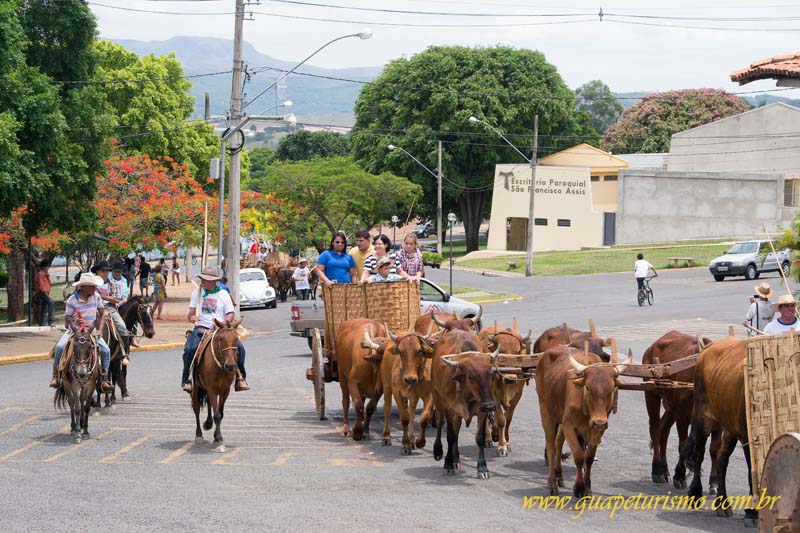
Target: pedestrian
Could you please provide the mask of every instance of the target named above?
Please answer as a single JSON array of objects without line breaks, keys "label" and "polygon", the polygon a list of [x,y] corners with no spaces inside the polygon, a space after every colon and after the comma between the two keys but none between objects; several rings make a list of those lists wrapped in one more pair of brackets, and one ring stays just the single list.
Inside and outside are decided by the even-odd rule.
[{"label": "pedestrian", "polygon": [[162,319],[161,315],[162,313],[164,303],[167,299],[166,286],[166,279],[161,272],[162,270],[161,263],[154,268],[153,291],[154,305],[152,310],[156,319]]},{"label": "pedestrian", "polygon": [[394,262],[389,269],[391,274],[396,274],[403,278],[409,278],[408,274],[405,273],[397,260],[396,255],[390,251],[391,241],[386,235],[380,234],[373,239],[374,253],[365,259],[364,270],[360,279],[361,282],[366,282],[370,275],[374,273],[374,270],[379,259],[386,256]]},{"label": "pedestrian", "polygon": [[367,257],[374,254],[374,249],[370,241],[370,235],[368,231],[363,229],[361,229],[355,232],[355,240],[356,246],[350,249],[349,254],[353,257],[356,267],[356,275],[357,279],[361,279],[364,269],[364,264]]},{"label": "pedestrian", "polygon": [[346,253],[346,237],[343,231],[336,231],[331,240],[329,248],[320,255],[317,261],[317,272],[322,283],[329,287],[335,283],[355,283],[357,280],[355,263],[353,257]]},{"label": "pedestrian", "polygon": [[128,294],[133,295],[134,282],[136,273],[136,267],[135,257],[125,257],[125,265],[124,274],[128,284]]},{"label": "pedestrian", "polygon": [[49,259],[43,259],[39,265],[39,269],[34,280],[34,295],[39,304],[39,309],[38,326],[44,326],[46,316],[48,326],[54,326],[54,302],[50,295],[51,285],[51,280],[49,274],[51,263]]},{"label": "pedestrian", "polygon": [[[746,314],[746,319],[750,327],[763,332],[766,326],[773,320],[774,314],[769,299],[774,293],[768,283],[762,282],[761,284],[754,287],[755,293],[749,300],[750,305]],[[755,336],[759,333],[748,329],[748,336]]]},{"label": "pedestrian", "polygon": [[173,256],[173,260],[171,272],[172,276],[172,285],[174,286],[177,279],[177,284],[180,285],[180,266],[177,260],[177,257]]},{"label": "pedestrian", "polygon": [[221,274],[222,278],[227,276],[227,259],[223,256],[221,260],[220,266]]},{"label": "pedestrian", "polygon": [[797,319],[796,301],[791,294],[779,296],[777,304],[772,304],[771,309],[779,314],[763,330],[766,335],[775,335],[791,331],[800,331],[800,320]]},{"label": "pedestrian", "polygon": [[298,300],[307,300],[310,292],[310,282],[309,284],[310,271],[307,265],[307,258],[301,257],[298,262],[298,266],[294,271],[292,277],[295,285],[295,289]]},{"label": "pedestrian", "polygon": [[634,265],[634,271],[638,289],[640,290],[644,289],[644,280],[650,271],[652,271],[654,275],[658,275],[652,264],[645,260],[643,254],[639,253]]},{"label": "pedestrian", "polygon": [[140,290],[140,295],[144,296],[147,299],[149,299],[149,286],[150,282],[149,278],[151,269],[151,267],[143,255],[139,254],[140,262],[138,273]]},{"label": "pedestrian", "polygon": [[422,259],[422,255],[418,248],[418,242],[416,233],[410,232],[404,237],[403,244],[403,248],[397,252],[397,258],[403,271],[412,277],[420,278],[424,277],[424,265]]},{"label": "pedestrian", "polygon": [[165,258],[161,257],[159,261],[159,265],[161,268],[161,274],[165,277],[165,281],[169,279],[169,268],[167,264],[166,263]]}]

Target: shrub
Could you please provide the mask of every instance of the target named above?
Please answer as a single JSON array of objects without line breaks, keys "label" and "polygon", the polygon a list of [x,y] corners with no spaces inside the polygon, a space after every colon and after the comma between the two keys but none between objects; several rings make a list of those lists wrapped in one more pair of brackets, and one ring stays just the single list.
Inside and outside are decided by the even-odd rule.
[{"label": "shrub", "polygon": [[423,252],[422,255],[423,262],[426,264],[440,264],[445,260],[441,254],[434,252]]}]

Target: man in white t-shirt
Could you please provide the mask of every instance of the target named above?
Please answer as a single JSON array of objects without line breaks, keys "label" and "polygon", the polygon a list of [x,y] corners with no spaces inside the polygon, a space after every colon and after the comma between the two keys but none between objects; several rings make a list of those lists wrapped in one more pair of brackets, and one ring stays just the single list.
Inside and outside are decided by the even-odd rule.
[{"label": "man in white t-shirt", "polygon": [[764,333],[768,335],[775,335],[784,333],[790,331],[800,331],[800,320],[797,316],[796,305],[796,301],[792,295],[788,294],[782,296],[778,299],[778,303],[771,306],[773,310],[780,314],[764,328]]},{"label": "man in white t-shirt", "polygon": [[[182,389],[187,392],[192,392],[192,385],[189,375],[189,368],[196,351],[204,334],[209,330],[215,328],[214,320],[224,321],[233,319],[235,315],[235,308],[228,292],[222,289],[216,284],[220,278],[217,267],[205,267],[199,276],[201,280],[200,289],[192,293],[187,319],[194,324],[194,329],[188,337],[184,348],[183,357]],[[235,391],[248,390],[249,388],[245,380],[246,374],[244,363],[245,352],[241,341],[237,341],[237,362],[241,376],[237,376]]]},{"label": "man in white t-shirt", "polygon": [[297,298],[300,300],[307,300],[310,292],[310,285],[309,281],[310,271],[307,266],[307,258],[300,257],[298,263],[299,263],[292,276],[295,286],[295,290],[297,294]]},{"label": "man in white t-shirt", "polygon": [[634,271],[638,289],[644,289],[644,279],[647,277],[648,273],[651,269],[655,277],[657,273],[652,264],[645,260],[644,259],[643,254],[639,253],[635,262],[634,267]]},{"label": "man in white t-shirt", "polygon": [[[754,287],[755,294],[750,299],[750,305],[746,314],[746,322],[750,327],[763,332],[765,328],[773,319],[774,313],[772,309],[769,300],[773,293],[769,283],[764,282]],[[748,330],[748,336],[756,336],[758,333],[752,330]]]}]

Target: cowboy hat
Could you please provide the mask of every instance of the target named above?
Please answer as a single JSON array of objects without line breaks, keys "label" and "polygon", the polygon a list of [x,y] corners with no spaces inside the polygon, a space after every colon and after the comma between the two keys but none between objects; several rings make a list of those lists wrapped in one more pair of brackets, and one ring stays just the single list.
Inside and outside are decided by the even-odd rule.
[{"label": "cowboy hat", "polygon": [[81,274],[80,278],[76,282],[71,285],[74,287],[79,287],[83,285],[91,285],[97,287],[103,284],[103,280],[94,274],[86,272]]},{"label": "cowboy hat", "polygon": [[755,292],[761,297],[765,299],[769,299],[773,294],[773,292],[769,284],[770,283],[763,282],[759,285],[755,286],[754,287]]},{"label": "cowboy hat", "polygon": [[102,269],[107,271],[111,270],[109,263],[107,261],[103,260],[94,266],[90,269],[91,273],[96,274],[97,271]]},{"label": "cowboy hat", "polygon": [[112,270],[116,272],[121,271],[124,269],[124,263],[120,261],[118,261],[113,264]]},{"label": "cowboy hat", "polygon": [[779,296],[778,302],[770,306],[773,311],[778,311],[781,305],[796,305],[797,302],[793,296],[789,294]]},{"label": "cowboy hat", "polygon": [[209,267],[204,267],[199,275],[201,279],[213,281],[219,280],[221,277],[219,271],[216,267],[208,266]]}]

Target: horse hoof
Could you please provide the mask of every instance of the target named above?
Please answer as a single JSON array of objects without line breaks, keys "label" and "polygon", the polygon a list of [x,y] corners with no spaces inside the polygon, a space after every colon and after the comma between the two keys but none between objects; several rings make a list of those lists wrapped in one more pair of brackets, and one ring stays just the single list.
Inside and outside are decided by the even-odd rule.
[{"label": "horse hoof", "polygon": [[486,440],[484,446],[486,448],[492,448],[493,446],[493,444],[491,440]]},{"label": "horse hoof", "polygon": [[79,436],[73,439],[74,444],[81,444],[82,440]]},{"label": "horse hoof", "polygon": [[733,515],[732,511],[729,507],[728,509],[717,509],[715,514],[719,517],[729,517]]},{"label": "horse hoof", "polygon": [[226,451],[225,445],[221,444],[215,449],[216,452],[221,453],[225,453]]},{"label": "horse hoof", "polygon": [[749,528],[758,528],[759,522],[758,518],[746,517],[744,519],[744,527]]},{"label": "horse hoof", "polygon": [[557,482],[558,487],[563,488],[565,488],[565,484],[563,480],[564,479],[558,479]]},{"label": "horse hoof", "polygon": [[710,486],[709,487],[708,494],[709,496],[713,496],[717,495],[717,485],[712,485]]},{"label": "horse hoof", "polygon": [[130,395],[123,395],[122,397],[122,401],[130,401],[131,399]]},{"label": "horse hoof", "polygon": [[407,456],[411,456],[412,455],[412,451],[411,448],[406,447],[402,447],[404,448],[401,448],[401,455]]},{"label": "horse hoof", "polygon": [[392,446],[392,443],[390,438],[384,438],[383,441],[382,445],[385,446]]},{"label": "horse hoof", "polygon": [[455,464],[454,462],[454,468],[457,470],[462,471],[463,469],[463,467],[461,463],[460,462],[456,462]]},{"label": "horse hoof", "polygon": [[426,440],[424,439],[418,439],[415,443],[416,448],[421,449],[425,447],[426,445]]},{"label": "horse hoof", "polygon": [[455,469],[452,467],[445,467],[443,474],[451,476],[455,475]]},{"label": "horse hoof", "polygon": [[672,481],[674,488],[679,489],[685,489],[686,487],[686,481],[685,479],[681,479],[673,478],[673,481]]},{"label": "horse hoof", "polygon": [[485,471],[479,471],[478,474],[478,479],[489,479],[490,475],[488,471],[489,470]]},{"label": "horse hoof", "polygon": [[498,456],[501,457],[506,457],[508,456],[508,452],[507,449],[503,448],[498,448]]},{"label": "horse hoof", "polygon": [[201,444],[207,442],[201,437],[196,437],[194,442],[197,444]]}]

